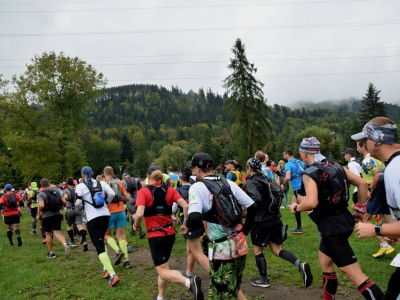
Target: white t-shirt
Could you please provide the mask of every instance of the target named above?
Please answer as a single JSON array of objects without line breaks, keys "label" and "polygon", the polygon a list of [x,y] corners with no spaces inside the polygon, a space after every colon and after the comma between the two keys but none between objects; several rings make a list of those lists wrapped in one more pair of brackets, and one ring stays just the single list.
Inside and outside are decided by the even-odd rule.
[{"label": "white t-shirt", "polygon": [[385,191],[386,189],[387,204],[391,207],[395,209],[392,212],[392,216],[397,218],[394,220],[400,221],[400,163],[400,156],[397,156],[392,160],[386,168],[384,173]]},{"label": "white t-shirt", "polygon": [[[110,214],[106,204],[100,208],[95,208],[90,204],[93,200],[92,199],[91,194],[88,188],[84,183],[81,183],[76,186],[75,192],[77,196],[81,196],[83,200],[84,200],[90,203],[83,202],[84,207],[86,214],[88,222],[97,217],[104,216],[109,216]],[[115,195],[115,193],[111,187],[107,183],[100,181],[102,188],[103,194],[107,194],[106,202],[111,203]],[[93,187],[97,187],[97,181],[92,178],[93,183]],[[80,199],[78,199],[75,204],[76,207],[78,202],[80,205]]]},{"label": "white t-shirt", "polygon": [[[248,246],[246,241],[246,237],[241,233],[242,225],[240,224],[234,227],[224,227],[218,224],[207,222],[207,234],[211,240],[216,240],[224,237],[228,235],[235,235],[235,237],[219,243],[215,243],[214,254],[213,258],[219,260],[227,260],[239,257],[247,254],[248,250]],[[212,206],[213,195],[200,180],[192,185],[189,190],[189,214],[195,212],[204,213],[210,210]],[[253,204],[254,202],[246,193],[233,182],[227,179],[227,181],[233,194],[236,198],[241,206],[247,208]],[[214,175],[205,177],[204,180],[216,180],[220,178]],[[240,232],[239,234],[235,233]]]},{"label": "white t-shirt", "polygon": [[[357,163],[354,157],[351,157],[349,161],[348,166],[349,171],[350,171],[356,175],[360,177],[361,169],[362,169],[359,163]],[[354,188],[354,193],[358,191],[357,187]]]}]

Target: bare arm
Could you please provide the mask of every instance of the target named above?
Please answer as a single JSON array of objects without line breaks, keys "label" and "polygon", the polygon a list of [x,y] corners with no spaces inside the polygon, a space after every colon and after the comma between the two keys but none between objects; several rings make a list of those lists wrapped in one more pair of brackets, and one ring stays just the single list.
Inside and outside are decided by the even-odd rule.
[{"label": "bare arm", "polygon": [[291,175],[291,171],[288,171],[287,169],[286,173],[283,183],[283,185],[285,185],[290,181]]},{"label": "bare arm", "polygon": [[302,176],[303,183],[305,188],[306,196],[303,201],[299,204],[294,203],[290,206],[292,213],[295,213],[294,208],[297,204],[297,212],[306,211],[310,211],[315,208],[318,204],[318,191],[316,182],[313,179],[306,175]]},{"label": "bare arm", "polygon": [[142,205],[138,205],[137,208],[136,212],[134,216],[134,219],[135,221],[133,225],[135,230],[139,230],[140,229],[140,225],[143,219],[145,208],[146,207]]}]

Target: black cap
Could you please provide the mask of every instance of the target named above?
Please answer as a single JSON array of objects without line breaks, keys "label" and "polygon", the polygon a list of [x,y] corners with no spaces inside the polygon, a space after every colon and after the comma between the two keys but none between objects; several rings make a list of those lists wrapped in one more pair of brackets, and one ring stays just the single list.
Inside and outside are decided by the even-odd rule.
[{"label": "black cap", "polygon": [[226,160],[228,161],[224,162],[224,164],[231,164],[235,165],[237,163],[233,160]]},{"label": "black cap", "polygon": [[353,157],[357,156],[356,155],[356,153],[354,149],[352,148],[348,148],[343,152],[341,152],[342,155],[347,154],[349,154]]},{"label": "black cap", "polygon": [[212,158],[209,154],[205,153],[199,153],[194,156],[188,166],[190,168],[196,167],[203,168],[208,168],[213,167],[213,162]]},{"label": "black cap", "polygon": [[157,170],[161,170],[159,166],[155,164],[154,164],[150,165],[150,166],[147,171],[147,174],[150,175],[155,171]]}]

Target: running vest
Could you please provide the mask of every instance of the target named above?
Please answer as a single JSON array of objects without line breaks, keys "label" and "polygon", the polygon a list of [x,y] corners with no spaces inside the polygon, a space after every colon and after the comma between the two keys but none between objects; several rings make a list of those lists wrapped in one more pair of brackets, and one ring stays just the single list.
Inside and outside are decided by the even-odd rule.
[{"label": "running vest", "polygon": [[237,185],[242,189],[246,188],[245,187],[245,182],[240,171],[237,170],[231,171],[230,172],[235,175],[236,179],[235,181],[234,181],[236,185]]},{"label": "running vest", "polygon": [[167,195],[168,187],[164,186],[154,186],[150,185],[145,187],[150,190],[150,191],[152,195],[153,201],[151,206],[145,207],[144,216],[144,217],[161,216],[159,215],[171,216],[172,212],[172,206],[168,205],[167,202]]}]

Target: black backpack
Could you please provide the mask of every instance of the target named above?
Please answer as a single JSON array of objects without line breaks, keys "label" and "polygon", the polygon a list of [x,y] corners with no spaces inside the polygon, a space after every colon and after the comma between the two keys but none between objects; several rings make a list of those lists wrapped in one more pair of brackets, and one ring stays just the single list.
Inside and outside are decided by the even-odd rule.
[{"label": "black backpack", "polygon": [[17,203],[15,194],[14,193],[10,195],[5,194],[6,199],[7,197],[8,203],[7,207],[11,209],[15,208],[17,207]]},{"label": "black backpack", "polygon": [[215,180],[206,180],[208,179],[202,181],[206,187],[213,195],[213,201],[211,209],[207,212],[203,214],[204,220],[208,222],[213,223],[219,224],[225,227],[233,227],[241,223],[242,219],[242,215],[240,207],[238,202],[236,198],[233,194],[230,188],[229,184],[225,178],[218,178]]},{"label": "black backpack", "polygon": [[62,202],[60,194],[59,195],[58,191],[49,189],[46,189],[42,191],[46,194],[46,198],[48,199],[44,200],[45,204],[45,210],[48,210],[54,212],[60,211],[62,207]]},{"label": "black backpack", "polygon": [[349,184],[346,173],[342,166],[336,163],[332,162],[328,162],[324,164],[315,164],[313,165],[322,171],[323,182],[327,180],[331,183],[326,189],[319,190],[326,198],[326,200],[329,204],[346,206],[349,199]]},{"label": "black backpack", "polygon": [[255,177],[255,179],[259,181],[266,186],[269,194],[268,197],[269,202],[267,206],[269,212],[273,214],[279,212],[280,208],[282,204],[283,194],[280,188],[277,183],[273,180],[264,175],[263,178]]},{"label": "black backpack", "polygon": [[83,201],[91,205],[95,208],[100,208],[104,206],[105,202],[104,196],[102,191],[102,187],[100,181],[97,180],[97,186],[95,187],[87,185],[87,184],[85,181],[84,183],[87,187],[89,190],[91,194],[92,202],[87,202],[89,201],[83,200]]}]

